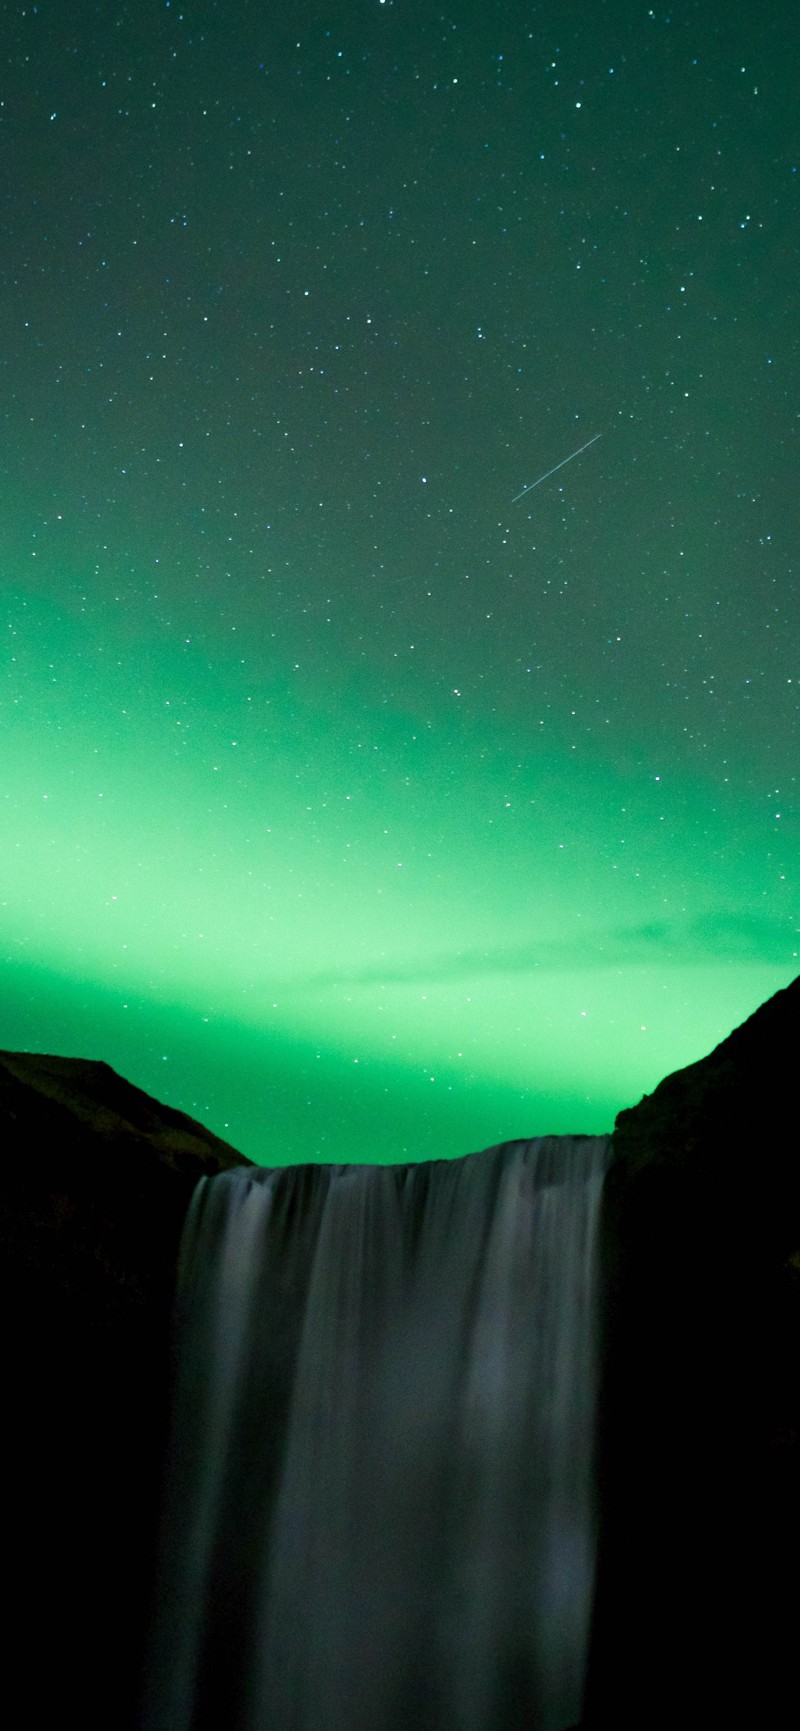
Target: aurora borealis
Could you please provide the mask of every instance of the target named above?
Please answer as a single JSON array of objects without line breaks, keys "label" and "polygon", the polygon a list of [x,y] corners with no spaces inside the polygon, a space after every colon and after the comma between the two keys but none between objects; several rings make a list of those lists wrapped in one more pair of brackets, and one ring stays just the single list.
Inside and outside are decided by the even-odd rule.
[{"label": "aurora borealis", "polygon": [[3,665],[0,861],[4,976],[0,1046],[97,1057],[265,1163],[448,1156],[514,1136],[611,1129],[616,1111],[707,1050],[798,972],[797,786],[800,611],[798,604],[798,14],[795,6],[706,3],[427,6],[418,0],[42,3],[8,10],[0,131],[2,158]]}]

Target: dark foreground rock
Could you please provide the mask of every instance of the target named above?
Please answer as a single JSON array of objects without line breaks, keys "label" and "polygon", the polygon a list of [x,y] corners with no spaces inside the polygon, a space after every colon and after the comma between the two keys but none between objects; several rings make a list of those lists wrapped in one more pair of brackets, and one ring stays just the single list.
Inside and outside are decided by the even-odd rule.
[{"label": "dark foreground rock", "polygon": [[241,1155],[192,1120],[148,1097],[102,1063],[4,1052],[0,1056],[0,1229],[5,1407],[3,1431],[4,1573],[8,1594],[4,1619],[5,1661],[33,1723],[53,1725],[76,1713],[84,1731],[128,1731],[134,1720],[150,1605],[169,1383],[170,1319],[179,1235],[194,1185],[201,1174],[244,1162]]},{"label": "dark foreground rock", "polygon": [[[772,999],[708,1057],[676,1074],[618,1119],[603,1211],[605,1353],[599,1429],[601,1544],[584,1731],[716,1731],[736,1722],[769,1731],[795,1722],[800,1538],[800,1183],[795,1066],[800,1045],[799,981]],[[203,1128],[132,1087],[103,1063],[0,1053],[0,1245],[5,1357],[4,1489],[5,1649],[34,1723],[57,1724],[71,1710],[85,1731],[133,1731],[151,1597],[170,1370],[170,1318],[178,1240],[192,1190],[200,1174],[246,1161]]]},{"label": "dark foreground rock", "polygon": [[770,1000],[705,1059],[671,1076],[617,1121],[603,1213],[606,1345],[600,1431],[602,1529],[587,1725],[619,1731],[722,1727],[738,1722],[766,1729],[791,1724],[796,1708],[800,1554],[800,1156],[797,1067],[800,1048],[800,979]]}]

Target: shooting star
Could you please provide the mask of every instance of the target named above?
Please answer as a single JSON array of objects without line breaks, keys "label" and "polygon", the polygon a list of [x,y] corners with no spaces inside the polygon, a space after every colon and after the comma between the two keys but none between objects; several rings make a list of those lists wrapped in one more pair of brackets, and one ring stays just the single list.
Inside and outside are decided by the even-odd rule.
[{"label": "shooting star", "polygon": [[547,479],[556,472],[579,455],[603,435],[598,433],[588,441],[532,483],[526,486],[514,496],[511,502],[516,502]]}]

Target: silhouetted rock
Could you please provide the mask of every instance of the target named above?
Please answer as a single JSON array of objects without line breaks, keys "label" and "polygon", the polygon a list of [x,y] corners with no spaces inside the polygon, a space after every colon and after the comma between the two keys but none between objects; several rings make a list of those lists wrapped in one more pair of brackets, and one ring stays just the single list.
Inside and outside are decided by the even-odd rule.
[{"label": "silhouetted rock", "polygon": [[0,1230],[4,1331],[4,1388],[12,1391],[4,1426],[4,1554],[12,1611],[6,1614],[6,1651],[25,1679],[26,1698],[37,1723],[57,1723],[70,1706],[88,1731],[126,1731],[133,1721],[150,1601],[169,1382],[171,1310],[178,1243],[191,1192],[200,1175],[243,1162],[243,1157],[190,1118],[153,1100],[102,1063],[33,1054],[5,1053],[0,1055],[0,1144],[3,1154]]},{"label": "silhouetted rock", "polygon": [[[685,1731],[740,1722],[768,1730],[794,1721],[800,1535],[800,1185],[795,1064],[800,1043],[800,979],[768,1002],[706,1058],[669,1078],[618,1120],[603,1209],[605,1352],[600,1415],[601,1543],[585,1731]],[[58,1722],[71,1707],[86,1731],[132,1731],[150,1600],[170,1369],[170,1318],[178,1241],[191,1192],[199,1175],[245,1161],[211,1133],[128,1084],[105,1064],[24,1054],[0,1054],[0,1133],[4,1158],[0,1224],[7,1377],[4,1552],[11,1605],[5,1628],[7,1650],[24,1678],[36,1722]]]},{"label": "silhouetted rock", "polygon": [[600,1445],[602,1522],[588,1724],[637,1731],[741,1722],[768,1727],[790,1722],[795,1699],[800,1515],[800,1165],[796,1070],[800,1038],[800,979],[770,1000],[705,1059],[665,1079],[652,1095],[618,1116],[603,1209],[606,1353],[601,1402]]}]

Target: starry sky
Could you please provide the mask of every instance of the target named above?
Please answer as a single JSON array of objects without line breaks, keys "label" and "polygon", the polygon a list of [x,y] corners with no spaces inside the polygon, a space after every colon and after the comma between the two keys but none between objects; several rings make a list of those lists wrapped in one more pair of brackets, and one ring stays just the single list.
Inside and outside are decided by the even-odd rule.
[{"label": "starry sky", "polygon": [[3,658],[0,773],[1,1046],[100,1058],[261,1161],[414,1159],[457,1154],[510,1137],[611,1129],[616,1111],[707,1050],[800,970],[797,768],[800,757],[798,235],[800,14],[794,2],[562,0],[556,5],[408,0],[42,0],[5,9],[0,117]]}]

